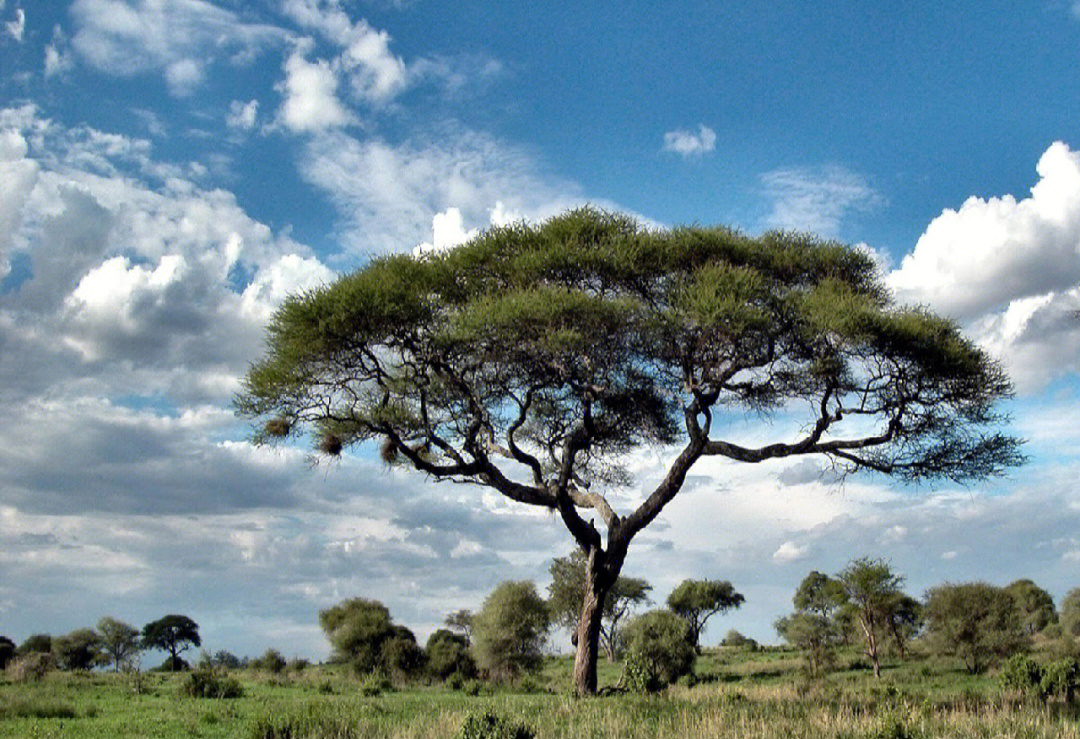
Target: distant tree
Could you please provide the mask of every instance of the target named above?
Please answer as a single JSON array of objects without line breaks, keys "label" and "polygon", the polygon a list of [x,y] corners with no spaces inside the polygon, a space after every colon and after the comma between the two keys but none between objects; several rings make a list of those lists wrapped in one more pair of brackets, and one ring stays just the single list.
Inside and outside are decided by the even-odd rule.
[{"label": "distant tree", "polygon": [[15,643],[9,638],[5,636],[0,636],[0,671],[6,669],[7,667],[17,655],[17,649]]},{"label": "distant tree", "polygon": [[464,636],[452,632],[446,629],[438,629],[429,637],[425,649],[427,660],[427,667],[429,674],[443,681],[456,673],[464,677],[473,677],[476,672],[476,665],[469,651],[469,646]]},{"label": "distant tree", "polygon": [[714,615],[739,607],[745,600],[744,596],[736,591],[729,581],[701,580],[686,579],[674,589],[667,599],[667,604],[671,611],[686,620],[690,630],[692,643],[696,651],[700,651],[700,637],[708,619]]},{"label": "distant tree", "polygon": [[100,637],[97,632],[89,628],[81,628],[53,639],[53,651],[61,668],[68,670],[88,670],[101,662],[103,655]]},{"label": "distant tree", "polygon": [[262,656],[252,661],[251,666],[256,669],[275,674],[279,674],[285,670],[287,662],[284,656],[277,650],[269,647]]},{"label": "distant tree", "polygon": [[847,596],[843,584],[838,580],[815,570],[810,572],[801,582],[793,599],[793,603],[797,611],[817,614],[826,619],[832,619],[836,614],[847,602]]},{"label": "distant tree", "polygon": [[425,668],[426,654],[418,645],[413,632],[404,626],[396,625],[393,634],[380,646],[380,663],[384,670],[395,682],[400,683],[408,680],[418,675]]},{"label": "distant tree", "polygon": [[141,648],[140,631],[135,627],[111,617],[103,617],[99,622],[97,627],[103,652],[112,664],[115,671],[119,671],[122,664],[134,658]]},{"label": "distant tree", "polygon": [[1029,579],[1019,579],[1009,584],[1005,589],[1012,596],[1020,617],[1024,631],[1029,636],[1042,632],[1049,624],[1057,622],[1058,618],[1052,596]]},{"label": "distant tree", "polygon": [[[575,549],[569,556],[554,559],[549,569],[552,581],[548,587],[548,605],[554,622],[571,631],[572,642],[576,645],[577,632],[583,601],[586,596],[586,575],[588,563],[584,554],[580,549]],[[618,576],[605,601],[600,630],[600,642],[609,660],[615,661],[620,643],[619,624],[632,607],[645,603],[652,588],[644,579]]]},{"label": "distant tree", "polygon": [[242,666],[242,662],[240,658],[226,650],[219,650],[213,654],[210,661],[213,666],[225,669],[237,669]]},{"label": "distant tree", "polygon": [[446,618],[444,622],[449,628],[458,630],[464,638],[466,646],[471,645],[471,634],[473,621],[475,617],[472,611],[465,609],[461,609],[449,614]]},{"label": "distant tree", "polygon": [[875,677],[880,679],[880,640],[883,632],[890,627],[893,610],[899,605],[902,594],[901,587],[904,579],[893,572],[884,561],[861,558],[851,562],[838,576],[847,599],[855,609],[867,656],[871,661]]},{"label": "distant tree", "polygon": [[1061,602],[1060,613],[1060,621],[1065,633],[1075,637],[1080,636],[1080,588],[1076,588],[1069,591]]},{"label": "distant tree", "polygon": [[747,649],[753,651],[758,649],[759,645],[757,641],[749,637],[734,629],[730,629],[721,642],[721,646]]},{"label": "distant tree", "polygon": [[472,650],[478,667],[496,679],[513,679],[523,672],[535,671],[541,665],[541,652],[550,623],[546,602],[539,596],[533,583],[528,581],[508,581],[500,584],[488,595],[474,621]]},{"label": "distant tree", "polygon": [[[265,357],[251,366],[236,404],[240,413],[260,421],[260,441],[312,432],[318,449],[334,457],[353,444],[380,443],[384,460],[408,466],[430,477],[488,488],[518,503],[554,512],[577,544],[588,553],[588,597],[583,600],[573,678],[578,694],[594,694],[603,606],[634,540],[680,492],[694,465],[711,456],[749,465],[799,455],[819,455],[850,474],[864,469],[906,480],[984,478],[1020,463],[1019,440],[998,432],[998,402],[1011,393],[1006,373],[950,320],[895,304],[875,262],[862,251],[805,234],[771,232],[754,238],[726,228],[651,228],[626,215],[581,208],[537,224],[518,223],[490,229],[456,248],[418,259],[402,254],[381,257],[329,285],[286,298],[269,323]],[[617,511],[608,495],[631,481],[626,461],[636,449],[676,444],[679,450],[633,510]],[[768,414],[805,409],[795,437],[769,438]],[[750,433],[732,420],[746,418]]]},{"label": "distant tree", "polygon": [[50,634],[40,633],[27,637],[18,648],[18,653],[20,656],[34,653],[51,654],[52,650],[53,637]]},{"label": "distant tree", "polygon": [[388,609],[377,601],[360,598],[354,598],[319,612],[320,623],[334,649],[333,657],[335,661],[351,663],[359,673],[370,672],[382,666],[382,645],[397,634]]},{"label": "distant tree", "polygon": [[819,675],[830,664],[834,650],[841,640],[836,622],[815,611],[796,611],[795,613],[777,620],[774,626],[779,635],[787,642],[805,653],[809,671],[813,675]]},{"label": "distant tree", "polygon": [[646,661],[659,687],[669,684],[691,671],[696,654],[691,627],[687,619],[667,609],[650,611],[634,618],[626,626],[625,635],[627,659],[640,658]]},{"label": "distant tree", "polygon": [[906,594],[898,593],[895,601],[885,612],[887,632],[891,638],[900,659],[904,659],[906,655],[906,647],[908,642],[917,635],[923,624],[923,611],[921,603],[916,599]]},{"label": "distant tree", "polygon": [[169,652],[169,663],[172,671],[177,671],[183,668],[179,654],[191,647],[201,646],[201,640],[198,630],[198,624],[185,615],[169,614],[158,620],[146,624],[142,631],[142,642],[145,648],[158,649]]},{"label": "distant tree", "polygon": [[1025,642],[1021,621],[1012,596],[1004,589],[981,582],[958,584],[942,584],[927,591],[924,609],[929,643],[937,653],[958,655],[970,673],[975,674],[984,671],[994,659],[1007,656],[1022,647]]}]

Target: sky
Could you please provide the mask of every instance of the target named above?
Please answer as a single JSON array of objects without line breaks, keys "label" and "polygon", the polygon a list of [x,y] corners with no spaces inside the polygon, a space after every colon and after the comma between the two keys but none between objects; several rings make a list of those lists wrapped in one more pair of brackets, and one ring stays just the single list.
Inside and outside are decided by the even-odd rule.
[{"label": "sky", "polygon": [[[377,598],[423,639],[456,608],[477,608],[498,581],[529,578],[545,589],[549,562],[572,548],[558,519],[477,488],[441,484],[380,464],[372,449],[358,448],[332,464],[313,460],[308,447],[255,448],[230,403],[247,365],[261,355],[265,323],[284,296],[325,283],[381,254],[453,247],[483,228],[522,219],[535,222],[585,202],[631,213],[654,225],[725,224],[752,233],[778,228],[809,231],[870,250],[897,300],[949,315],[1006,367],[1017,386],[1008,431],[1026,439],[1030,463],[1002,479],[962,487],[932,484],[910,489],[876,476],[833,481],[812,458],[749,466],[710,460],[696,466],[682,493],[633,544],[623,572],[650,580],[658,606],[684,577],[728,579],[747,597],[742,609],[711,621],[702,641],[714,645],[730,627],[769,643],[799,581],[812,569],[833,573],[860,555],[887,559],[916,596],[942,581],[1034,579],[1059,600],[1080,582],[1080,86],[1080,2],[1056,0],[880,4],[841,0],[811,13],[799,2],[455,3],[409,0],[0,0],[0,633],[19,641],[34,632],[64,633],[111,615],[140,626],[170,612],[194,617],[208,649],[255,655],[272,646],[289,655],[324,658],[330,650],[317,625],[317,611],[350,597]],[[628,460],[638,479],[624,503],[656,482],[670,451],[648,449]],[[780,420],[732,430],[737,438],[774,440],[790,431]]]}]

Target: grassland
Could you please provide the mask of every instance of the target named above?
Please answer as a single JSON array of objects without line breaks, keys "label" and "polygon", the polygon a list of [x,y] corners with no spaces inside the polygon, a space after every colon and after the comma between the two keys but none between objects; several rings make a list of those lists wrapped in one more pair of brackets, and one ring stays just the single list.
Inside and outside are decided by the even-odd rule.
[{"label": "grassland", "polygon": [[[992,675],[971,678],[952,662],[925,658],[888,664],[879,682],[855,655],[841,656],[838,668],[823,679],[811,680],[804,674],[798,654],[787,651],[747,652],[723,649],[699,658],[694,679],[672,687],[660,697],[617,695],[580,700],[569,695],[570,659],[551,657],[542,674],[514,688],[454,690],[441,686],[412,686],[364,696],[362,682],[339,667],[321,666],[275,675],[235,671],[245,691],[240,699],[196,699],[182,696],[183,675],[145,674],[140,694],[135,694],[132,678],[106,673],[53,673],[40,682],[18,683],[0,677],[0,737],[242,737],[345,739],[352,737],[434,738],[456,737],[467,716],[491,711],[533,728],[538,739],[609,737],[702,737],[788,739],[928,739],[932,737],[1044,739],[1080,739],[1080,714],[1073,706],[1025,704],[1003,692]],[[619,666],[602,663],[601,685],[617,682]]]}]

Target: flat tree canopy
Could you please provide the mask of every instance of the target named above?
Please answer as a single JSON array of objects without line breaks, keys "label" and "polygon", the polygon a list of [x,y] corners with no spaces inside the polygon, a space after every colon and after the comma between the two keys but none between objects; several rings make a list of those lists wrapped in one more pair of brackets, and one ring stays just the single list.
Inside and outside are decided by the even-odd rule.
[{"label": "flat tree canopy", "polygon": [[[819,454],[846,472],[868,469],[910,480],[941,477],[963,481],[996,474],[1021,460],[1016,439],[998,432],[995,403],[1011,391],[1006,374],[947,319],[893,303],[870,257],[856,249],[801,234],[770,233],[754,238],[723,228],[647,229],[628,216],[584,208],[535,225],[520,223],[488,230],[458,248],[421,258],[385,256],[323,288],[290,297],[270,321],[266,356],[251,367],[236,403],[240,412],[264,422],[259,438],[284,437],[313,428],[319,449],[334,456],[351,444],[377,439],[387,461],[401,461],[433,477],[487,486],[516,501],[556,511],[589,560],[589,588],[583,603],[575,676],[579,692],[595,691],[595,659],[603,601],[621,569],[629,543],[679,491],[691,466],[705,456],[750,463],[802,454]],[[605,493],[628,482],[627,453],[644,445],[675,445],[679,448],[662,480],[629,511],[615,511]],[[756,446],[730,441],[771,411],[804,412],[802,433]],[[607,528],[606,544],[593,522],[596,518]]]}]

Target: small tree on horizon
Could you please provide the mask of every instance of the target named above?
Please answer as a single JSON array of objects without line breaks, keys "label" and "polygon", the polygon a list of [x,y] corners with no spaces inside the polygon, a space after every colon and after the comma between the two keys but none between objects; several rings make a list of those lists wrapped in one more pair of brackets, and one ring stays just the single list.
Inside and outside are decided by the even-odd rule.
[{"label": "small tree on horizon", "polygon": [[502,680],[513,680],[523,672],[532,672],[540,668],[542,649],[550,623],[547,606],[531,581],[507,581],[498,585],[486,598],[474,621],[472,652],[477,666],[491,677]]},{"label": "small tree on horizon", "polygon": [[119,672],[121,665],[133,659],[142,648],[139,630],[131,625],[111,617],[102,617],[97,626],[97,630],[100,636],[102,650],[111,662],[115,672]]},{"label": "small tree on horizon", "polygon": [[982,582],[956,584],[946,583],[930,589],[926,594],[924,610],[927,624],[927,635],[929,643],[937,653],[957,655],[962,661],[969,673],[976,674],[985,670],[993,660],[1005,657],[1022,648],[1026,642],[1020,617],[1011,594],[1005,589]]},{"label": "small tree on horizon", "polygon": [[465,609],[460,609],[447,615],[444,621],[445,625],[460,633],[464,640],[466,648],[471,645],[471,639],[472,625],[476,615],[471,610]]},{"label": "small tree on horizon", "polygon": [[866,655],[871,661],[875,678],[880,678],[880,641],[884,633],[890,630],[894,611],[901,603],[903,577],[893,572],[888,564],[883,561],[864,557],[852,561],[837,577],[844,590],[847,601],[853,606],[864,643]]},{"label": "small tree on horizon", "polygon": [[175,671],[179,670],[181,666],[179,654],[191,647],[201,647],[201,640],[198,630],[198,624],[187,616],[175,614],[171,614],[145,625],[142,631],[142,643],[145,647],[167,651],[169,655],[170,670]]},{"label": "small tree on horizon", "polygon": [[[1002,420],[996,404],[1012,391],[1003,369],[947,319],[895,304],[872,259],[860,250],[804,234],[771,232],[755,238],[724,228],[650,228],[625,215],[583,207],[536,225],[519,223],[487,230],[459,247],[419,259],[400,254],[378,258],[332,284],[285,299],[269,323],[266,356],[251,367],[236,402],[239,413],[261,421],[256,439],[286,438],[310,429],[320,452],[334,457],[351,445],[376,440],[386,461],[405,465],[434,478],[490,488],[514,501],[555,512],[589,560],[573,674],[578,694],[595,694],[597,657],[604,604],[620,573],[630,544],[680,492],[693,465],[710,456],[750,464],[799,455],[820,455],[847,473],[868,470],[910,481],[941,478],[962,481],[992,476],[1022,461],[1018,439],[995,430]],[[669,449],[665,470],[630,511],[618,511],[607,495],[633,482],[624,463],[632,451],[651,446]],[[748,424],[759,430],[760,443],[738,443]],[[789,423],[768,427],[761,419],[782,414]]]},{"label": "small tree on horizon", "polygon": [[668,595],[667,604],[671,611],[687,621],[690,628],[691,642],[696,652],[700,653],[700,638],[707,622],[712,616],[741,606],[745,601],[744,596],[736,591],[729,581],[686,579]]}]

